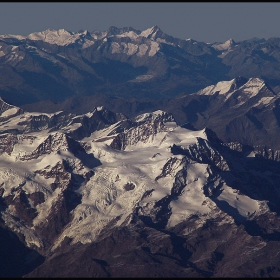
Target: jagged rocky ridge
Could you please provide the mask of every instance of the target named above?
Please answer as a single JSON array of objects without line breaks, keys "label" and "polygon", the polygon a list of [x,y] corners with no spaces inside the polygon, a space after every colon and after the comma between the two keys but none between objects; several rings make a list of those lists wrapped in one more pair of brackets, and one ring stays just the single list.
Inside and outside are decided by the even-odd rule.
[{"label": "jagged rocky ridge", "polygon": [[[159,110],[128,119],[124,115],[111,112],[103,107],[94,108],[89,114],[77,115],[60,112],[51,114],[21,112],[17,115],[11,114],[7,105],[2,114],[9,116],[1,124],[1,139],[0,198],[2,242],[12,243],[12,239],[26,246],[19,252],[22,258],[16,275],[30,277],[205,277],[242,277],[279,276],[280,264],[275,256],[279,250],[279,168],[279,162],[263,157],[265,150],[232,142],[223,142],[210,129],[195,130],[188,126],[179,126],[171,114]],[[4,277],[13,275],[7,267],[0,270]],[[9,250],[5,250],[6,259],[13,258]]]}]

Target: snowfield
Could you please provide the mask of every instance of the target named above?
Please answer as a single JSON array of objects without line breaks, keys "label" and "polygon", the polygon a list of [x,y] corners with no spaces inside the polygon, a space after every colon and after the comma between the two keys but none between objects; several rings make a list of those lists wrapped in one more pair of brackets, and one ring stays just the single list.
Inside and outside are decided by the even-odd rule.
[{"label": "snowfield", "polygon": [[[74,191],[81,196],[81,202],[71,211],[72,219],[63,230],[54,244],[53,249],[57,248],[66,236],[72,238],[72,243],[88,243],[96,240],[104,228],[109,225],[120,226],[127,224],[137,207],[140,214],[155,217],[155,207],[156,203],[167,197],[172,197],[169,206],[170,213],[166,228],[171,228],[195,214],[200,216],[204,220],[214,215],[217,210],[216,203],[205,194],[204,187],[208,184],[209,176],[209,165],[198,161],[185,162],[186,156],[172,153],[172,146],[175,145],[186,151],[194,146],[199,147],[198,138],[209,146],[206,130],[194,131],[179,127],[171,116],[160,110],[155,112],[143,114],[134,119],[135,124],[121,133],[114,133],[122,123],[121,120],[102,129],[93,131],[90,136],[82,138],[83,145],[88,147],[83,157],[76,153],[67,135],[69,131],[75,131],[83,125],[79,122],[80,116],[74,116],[75,122],[71,122],[61,127],[54,132],[50,132],[47,125],[39,130],[16,135],[16,140],[10,154],[3,152],[0,157],[1,166],[0,171],[0,184],[3,189],[3,197],[15,196],[22,191],[29,195],[40,192],[44,194],[44,202],[32,206],[36,209],[37,215],[32,221],[32,226],[28,227],[15,221],[12,217],[16,213],[13,206],[6,209],[2,216],[8,227],[21,233],[25,236],[27,244],[32,244],[39,247],[43,245],[33,229],[45,225],[62,192],[70,181],[67,171],[63,169],[65,163],[71,168],[73,176],[79,176],[84,179],[88,173],[93,170],[94,175],[80,183]],[[260,203],[244,195],[238,194],[219,177],[211,188],[215,188],[215,184],[222,183],[222,188],[215,201],[226,203],[237,210],[238,215],[248,220],[252,212],[255,216],[260,210]],[[43,114],[31,112],[12,117],[5,123],[5,130],[18,128],[24,131],[25,124],[22,120],[31,120],[31,116],[39,118],[50,118],[57,114]],[[112,148],[112,144],[120,134],[125,144],[121,149]],[[91,155],[101,163],[95,166],[86,160],[86,155]],[[178,195],[173,196],[175,185],[180,181],[183,189]],[[93,117],[94,113],[102,113],[106,108],[98,107],[91,113],[85,114],[89,118]],[[219,88],[227,90],[229,86],[220,84]],[[62,172],[64,180],[59,178],[56,172]],[[8,117],[13,108],[4,112]],[[54,189],[50,186],[56,185],[59,179],[59,186]],[[179,174],[186,172],[183,177]]]}]

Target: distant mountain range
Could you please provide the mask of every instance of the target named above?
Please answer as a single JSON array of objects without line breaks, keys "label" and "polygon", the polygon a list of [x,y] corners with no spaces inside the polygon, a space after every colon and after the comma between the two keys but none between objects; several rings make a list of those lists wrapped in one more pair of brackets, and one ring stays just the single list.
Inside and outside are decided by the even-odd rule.
[{"label": "distant mountain range", "polygon": [[205,87],[224,80],[230,80],[239,76],[247,78],[255,77],[263,79],[267,83],[277,92],[280,85],[279,42],[280,38],[262,39],[254,39],[237,42],[231,39],[223,43],[208,43],[200,42],[190,39],[178,39],[164,33],[156,25],[146,30],[141,31],[130,28],[123,28],[111,27],[106,31],[89,31],[70,32],[63,29],[57,30],[49,29],[45,31],[33,33],[27,36],[13,35],[0,35],[0,96],[7,102],[18,106],[43,100],[62,101],[74,96],[90,96],[98,94],[128,98],[134,98],[141,99],[146,98],[161,99],[172,98],[178,95],[193,93]]}]

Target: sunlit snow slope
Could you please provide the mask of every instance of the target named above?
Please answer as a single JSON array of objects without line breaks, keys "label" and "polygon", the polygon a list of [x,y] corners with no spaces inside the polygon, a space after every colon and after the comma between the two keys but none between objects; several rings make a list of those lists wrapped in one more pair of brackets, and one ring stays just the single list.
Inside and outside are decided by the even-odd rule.
[{"label": "sunlit snow slope", "polygon": [[[244,192],[240,192],[232,182],[236,181],[236,172],[244,172],[241,161],[235,163],[235,172],[231,171],[232,165],[222,154],[225,148],[210,130],[206,129],[195,131],[178,126],[171,115],[161,110],[144,114],[132,119],[127,119],[122,115],[111,112],[102,107],[98,107],[88,114],[77,116],[61,112],[48,114],[22,112],[16,115],[12,114],[1,123],[0,147],[1,155],[0,180],[2,203],[5,207],[0,216],[12,231],[23,235],[27,246],[44,249],[49,242],[54,242],[53,248],[58,247],[67,235],[73,242],[90,243],[99,238],[107,229],[128,225],[135,214],[144,220],[148,217],[154,224],[167,229],[173,227],[195,215],[200,217],[198,227],[207,219],[217,217],[222,211],[230,215],[223,222],[243,221],[252,219],[256,216],[268,210],[265,200],[261,198],[257,200]],[[8,112],[14,113],[15,108],[7,108],[2,114],[9,116]]]}]

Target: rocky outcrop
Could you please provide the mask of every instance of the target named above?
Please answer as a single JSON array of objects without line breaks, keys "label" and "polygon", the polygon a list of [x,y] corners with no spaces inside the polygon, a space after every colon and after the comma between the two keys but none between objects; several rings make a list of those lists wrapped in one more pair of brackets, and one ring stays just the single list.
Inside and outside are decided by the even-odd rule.
[{"label": "rocky outcrop", "polygon": [[49,154],[53,152],[68,151],[72,152],[73,154],[77,154],[80,152],[84,152],[84,150],[80,144],[73,139],[72,139],[64,134],[60,133],[55,133],[49,135],[34,151],[29,154],[20,157],[20,160],[25,161],[38,158],[39,157],[45,154]]},{"label": "rocky outcrop", "polygon": [[18,140],[17,135],[8,133],[6,134],[0,134],[0,153],[6,153],[10,156],[14,148],[14,145],[18,143]]},{"label": "rocky outcrop", "polygon": [[153,141],[154,138],[159,132],[168,131],[164,124],[165,122],[169,122],[174,121],[173,116],[162,111],[159,111],[152,114],[149,114],[135,118],[136,122],[133,127],[122,133],[119,133],[110,144],[111,147],[118,150],[124,150],[129,145],[135,145],[139,142],[145,143],[149,141]]},{"label": "rocky outcrop", "polygon": [[[117,123],[117,122],[126,120],[126,118],[123,114],[115,113],[112,112],[103,107],[97,107],[99,108],[95,108],[92,112],[73,119],[70,125],[77,123],[81,124],[79,125],[77,129],[74,129],[67,133],[70,136],[74,139],[79,140],[80,140],[91,135],[94,131],[103,129],[108,126]],[[124,129],[126,127],[125,123],[124,125]],[[121,128],[121,126],[118,127]]]}]

